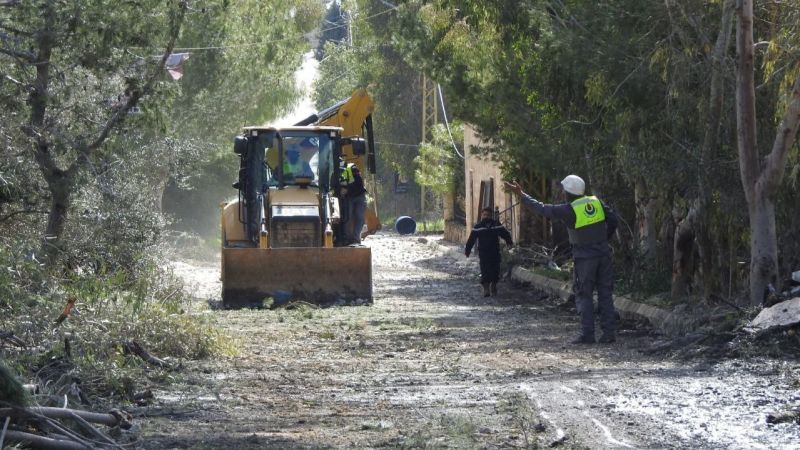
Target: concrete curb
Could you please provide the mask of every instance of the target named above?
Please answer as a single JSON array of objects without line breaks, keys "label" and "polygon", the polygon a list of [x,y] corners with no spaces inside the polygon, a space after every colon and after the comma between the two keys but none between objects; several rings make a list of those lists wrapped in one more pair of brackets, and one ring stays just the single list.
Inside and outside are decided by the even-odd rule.
[{"label": "concrete curb", "polygon": [[532,272],[516,265],[512,270],[511,275],[512,279],[519,282],[527,282],[531,284],[537,289],[551,295],[556,296],[564,300],[568,300],[571,295],[572,291],[571,283],[546,277]]},{"label": "concrete curb", "polygon": [[[637,302],[621,295],[614,295],[614,306],[619,313],[641,317],[649,321],[652,326],[667,334],[679,334],[686,331],[685,326],[688,321],[682,316],[654,306]],[[569,299],[572,294],[572,286],[571,282],[560,281],[536,274],[527,269],[520,267],[514,267],[511,276],[516,281],[528,282],[536,288],[551,295],[555,295],[565,300]]]},{"label": "concrete curb", "polygon": [[[657,329],[668,334],[678,334],[686,332],[686,326],[695,321],[689,320],[683,316],[658,307],[633,301],[625,296],[614,295],[614,307],[622,314],[632,315],[646,319]],[[572,287],[571,283],[550,278],[534,273],[527,269],[517,266],[512,269],[511,278],[516,281],[529,283],[536,289],[567,301],[572,294]],[[452,247],[433,240],[428,240],[428,245],[440,255],[450,257],[457,260],[467,260],[462,252]]]},{"label": "concrete curb", "polygon": [[427,239],[427,245],[435,252],[439,255],[443,256],[447,256],[453,259],[460,260],[467,260],[477,258],[477,254],[468,258],[463,254],[463,247],[455,248],[455,243],[452,246],[440,243],[438,240],[431,239]]}]

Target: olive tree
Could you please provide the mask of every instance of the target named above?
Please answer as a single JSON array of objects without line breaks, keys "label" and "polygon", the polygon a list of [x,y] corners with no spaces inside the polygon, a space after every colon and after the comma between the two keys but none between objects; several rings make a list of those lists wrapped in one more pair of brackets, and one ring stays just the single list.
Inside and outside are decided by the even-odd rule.
[{"label": "olive tree", "polygon": [[33,159],[48,190],[50,202],[42,250],[51,262],[58,253],[79,176],[92,162],[96,154],[147,97],[155,91],[165,75],[164,66],[178,38],[188,6],[185,1],[144,1],[120,3],[102,0],[84,1],[41,0],[34,2],[5,2],[0,9],[0,28],[3,38],[0,44],[1,75],[16,86],[26,101],[4,123],[20,129],[27,138],[25,157]]}]

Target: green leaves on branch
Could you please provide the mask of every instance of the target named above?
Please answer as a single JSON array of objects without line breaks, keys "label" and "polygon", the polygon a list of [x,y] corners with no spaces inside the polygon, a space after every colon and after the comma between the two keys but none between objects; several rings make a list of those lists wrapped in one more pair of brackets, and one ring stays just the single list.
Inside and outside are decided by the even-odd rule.
[{"label": "green leaves on branch", "polygon": [[359,81],[360,77],[360,61],[364,61],[358,50],[340,43],[329,41],[324,44],[323,51],[325,57],[318,65],[318,76],[313,86],[313,98],[318,111],[331,106],[340,100],[349,97],[356,88],[360,86]]},{"label": "green leaves on branch", "polygon": [[[458,176],[463,172],[463,161],[456,153],[449,135],[444,124],[437,124],[433,130],[433,141],[420,143],[419,154],[414,160],[415,168],[415,178],[418,184],[425,186],[438,193],[442,194],[452,192]],[[455,143],[459,148],[463,148],[463,123],[452,123],[451,129]]]}]

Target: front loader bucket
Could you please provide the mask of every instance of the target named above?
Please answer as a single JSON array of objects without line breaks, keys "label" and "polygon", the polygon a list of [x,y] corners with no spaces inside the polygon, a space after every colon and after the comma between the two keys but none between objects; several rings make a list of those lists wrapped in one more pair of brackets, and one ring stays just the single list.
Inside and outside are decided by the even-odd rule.
[{"label": "front loader bucket", "polygon": [[272,249],[250,248],[222,248],[222,298],[224,307],[231,308],[262,305],[265,298],[272,297],[277,300],[295,299],[318,303],[324,303],[333,301],[363,299],[372,302],[372,276],[371,249],[366,247],[339,247],[335,248],[282,248]]}]

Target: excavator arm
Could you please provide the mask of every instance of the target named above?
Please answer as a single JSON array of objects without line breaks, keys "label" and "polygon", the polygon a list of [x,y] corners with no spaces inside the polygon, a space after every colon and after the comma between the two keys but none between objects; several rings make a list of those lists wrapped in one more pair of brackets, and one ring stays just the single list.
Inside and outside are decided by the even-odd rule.
[{"label": "excavator arm", "polygon": [[364,178],[369,190],[373,195],[373,200],[365,212],[367,230],[366,235],[373,234],[382,227],[377,213],[378,209],[375,193],[376,184],[374,178],[376,170],[376,150],[374,138],[372,115],[374,104],[368,93],[363,89],[356,89],[351,96],[326,109],[311,115],[294,125],[299,126],[335,126],[343,128],[342,137],[362,137],[366,142],[365,151],[358,151],[355,145],[342,145],[342,156],[346,162],[355,164],[363,175],[370,174]]}]

